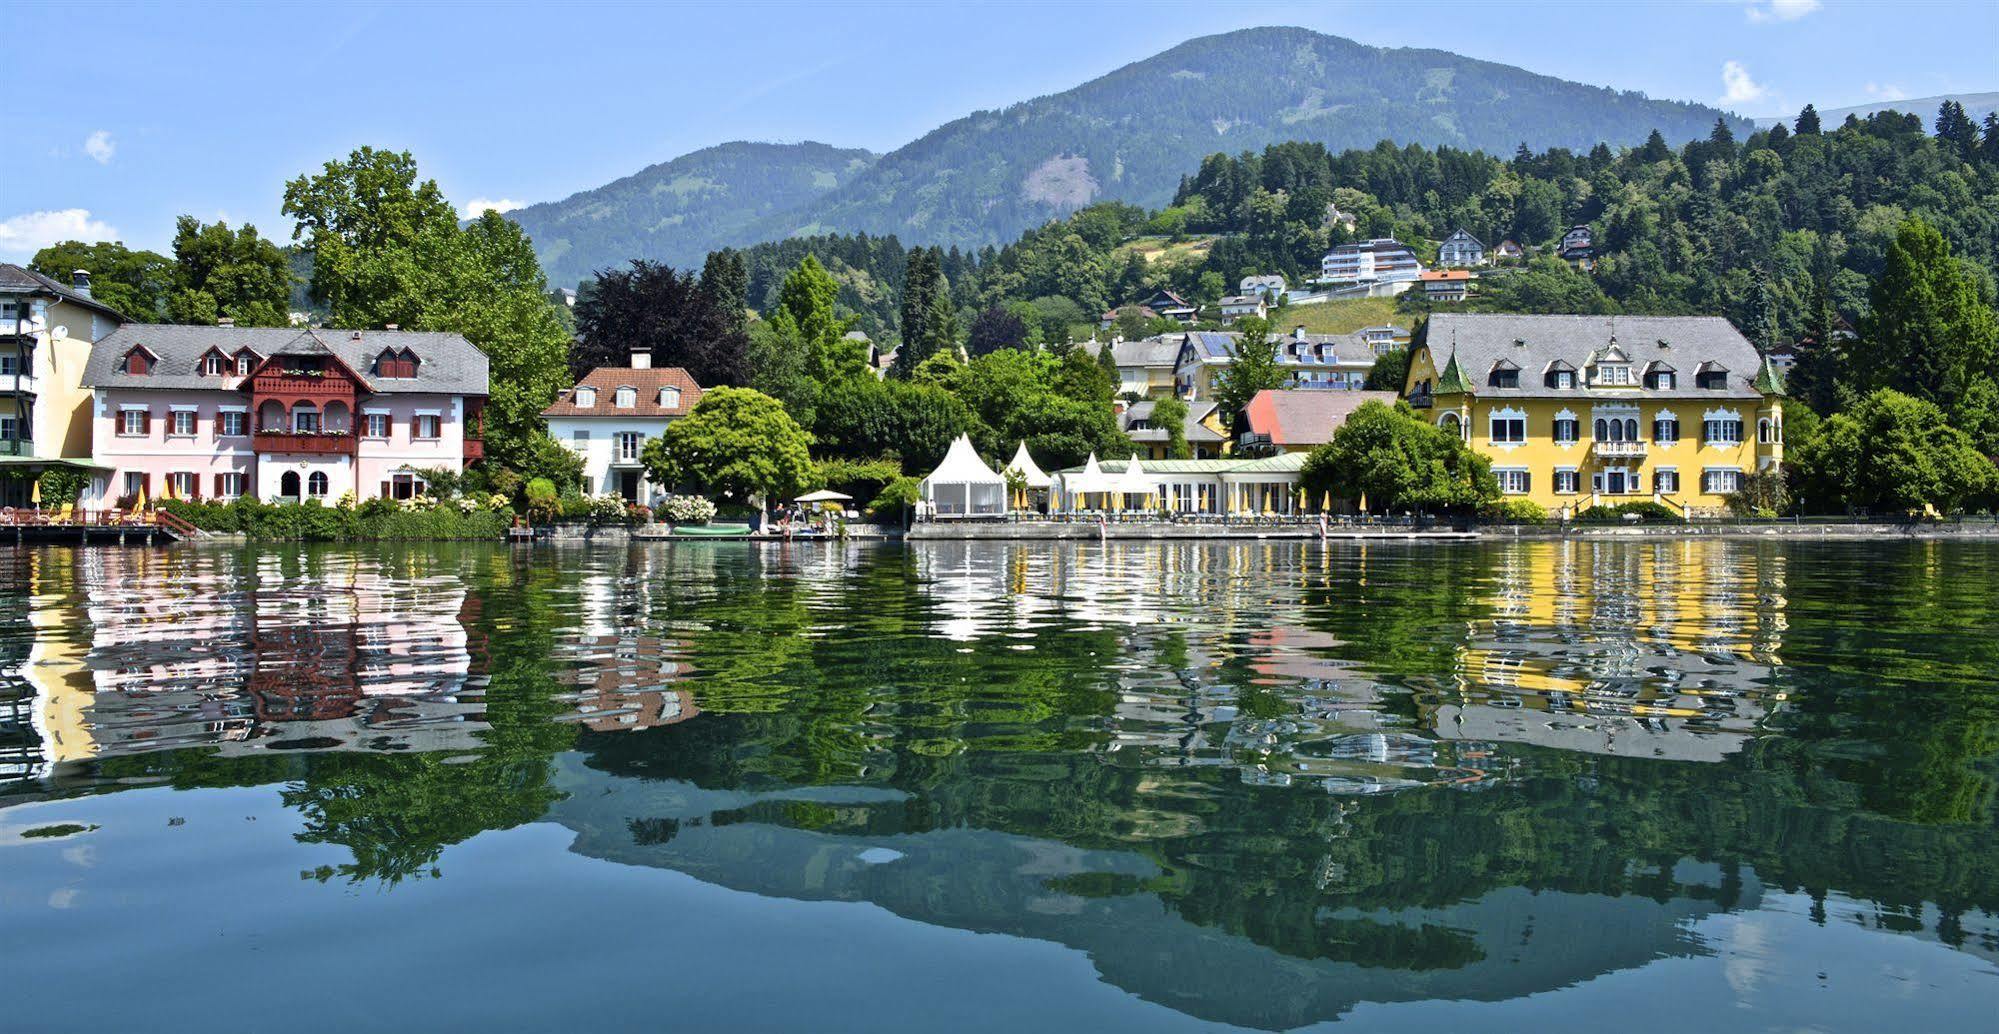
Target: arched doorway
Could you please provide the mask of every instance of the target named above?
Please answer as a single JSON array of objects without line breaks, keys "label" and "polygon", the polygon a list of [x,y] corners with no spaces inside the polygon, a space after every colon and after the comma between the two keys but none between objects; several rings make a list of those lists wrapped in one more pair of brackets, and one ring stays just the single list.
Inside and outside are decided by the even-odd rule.
[{"label": "arched doorway", "polygon": [[290,500],[297,500],[300,496],[300,479],[298,473],[288,470],[281,475],[279,493],[281,497]]}]

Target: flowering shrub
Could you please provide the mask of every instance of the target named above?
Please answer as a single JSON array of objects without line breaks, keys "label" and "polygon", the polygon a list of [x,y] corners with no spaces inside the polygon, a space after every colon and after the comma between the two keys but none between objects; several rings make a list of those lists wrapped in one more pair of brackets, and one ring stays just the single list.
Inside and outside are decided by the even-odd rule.
[{"label": "flowering shrub", "polygon": [[463,513],[469,514],[480,508],[480,504],[472,498],[460,498],[457,502],[459,510]]},{"label": "flowering shrub", "polygon": [[658,509],[658,513],[664,520],[676,523],[706,523],[717,515],[717,507],[713,502],[701,496],[683,495],[674,495],[666,498]]},{"label": "flowering shrub", "polygon": [[650,523],[653,517],[653,512],[651,508],[640,504],[632,504],[627,507],[626,514],[626,520],[628,524],[639,525]]},{"label": "flowering shrub", "polygon": [[626,502],[622,497],[612,494],[589,496],[588,520],[593,524],[611,524],[622,523],[626,518]]},{"label": "flowering shrub", "polygon": [[511,503],[507,495],[496,493],[490,496],[486,502],[486,506],[490,509],[495,510],[503,510],[511,508]]},{"label": "flowering shrub", "polygon": [[426,494],[417,494],[407,499],[401,500],[399,504],[400,509],[406,512],[412,512],[430,510],[436,506],[436,500]]},{"label": "flowering shrub", "polygon": [[354,490],[348,490],[341,495],[336,502],[336,507],[343,510],[351,510],[355,508],[357,504],[357,498]]}]

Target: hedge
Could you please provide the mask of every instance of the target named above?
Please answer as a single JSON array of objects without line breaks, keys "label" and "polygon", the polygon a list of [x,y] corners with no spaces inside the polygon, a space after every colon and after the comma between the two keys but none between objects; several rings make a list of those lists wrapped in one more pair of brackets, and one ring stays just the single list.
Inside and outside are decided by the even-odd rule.
[{"label": "hedge", "polygon": [[205,531],[242,534],[258,540],[334,541],[351,540],[499,540],[513,521],[512,512],[478,508],[466,513],[453,503],[422,510],[404,510],[387,500],[371,500],[356,508],[330,507],[313,500],[295,504],[268,504],[245,497],[232,502],[163,500],[155,505]]}]

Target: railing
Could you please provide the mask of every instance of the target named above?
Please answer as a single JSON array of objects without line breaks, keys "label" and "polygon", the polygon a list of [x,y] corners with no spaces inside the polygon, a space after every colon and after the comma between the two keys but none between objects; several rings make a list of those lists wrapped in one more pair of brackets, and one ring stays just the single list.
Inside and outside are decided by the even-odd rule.
[{"label": "railing", "polygon": [[179,521],[171,515],[152,510],[127,510],[114,508],[94,510],[63,507],[42,509],[8,507],[0,509],[0,527],[140,527],[158,524],[179,531],[168,519]]},{"label": "railing", "polygon": [[1406,401],[1412,409],[1425,410],[1432,408],[1434,402],[1432,394],[1420,393],[1409,396]]},{"label": "railing", "polygon": [[0,393],[38,394],[38,378],[31,374],[16,374],[0,375]]},{"label": "railing", "polygon": [[259,431],[253,436],[254,450],[259,453],[292,453],[334,455],[353,453],[355,440],[352,435],[344,433],[299,433],[275,431]]},{"label": "railing", "polygon": [[303,395],[348,397],[353,394],[353,386],[344,376],[273,373],[264,373],[251,378],[253,393],[257,395],[272,394],[295,396]]},{"label": "railing", "polygon": [[482,460],[485,455],[484,443],[481,439],[467,438],[463,442],[463,461],[468,462]]},{"label": "railing", "polygon": [[1647,453],[1647,444],[1642,441],[1599,441],[1594,442],[1593,449],[1596,455],[1606,457],[1644,457]]},{"label": "railing", "polygon": [[34,452],[34,444],[32,440],[0,439],[0,456],[32,456]]}]

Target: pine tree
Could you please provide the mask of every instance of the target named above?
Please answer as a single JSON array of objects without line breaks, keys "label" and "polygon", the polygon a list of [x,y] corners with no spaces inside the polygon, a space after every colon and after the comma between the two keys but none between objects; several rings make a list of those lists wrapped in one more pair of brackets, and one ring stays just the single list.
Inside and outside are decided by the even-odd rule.
[{"label": "pine tree", "polygon": [[1999,162],[1999,113],[1988,113],[1983,123],[1983,136],[1978,153],[1982,159],[1989,162]]},{"label": "pine tree", "polygon": [[910,251],[905,271],[900,314],[900,342],[891,371],[893,375],[906,379],[922,361],[936,352],[944,329],[936,322],[948,311],[952,317],[948,330],[954,345],[956,334],[955,312],[951,308],[948,284],[941,270],[942,250],[935,248],[917,248]]},{"label": "pine tree", "polygon": [[1940,106],[1935,122],[1935,134],[1941,143],[1946,144],[1959,155],[1968,160],[1976,154],[1978,145],[1978,127],[1969,117],[1960,103],[1954,100],[1945,100]]},{"label": "pine tree", "polygon": [[1640,161],[1649,164],[1667,160],[1672,157],[1672,152],[1661,133],[1655,128],[1649,135],[1645,143],[1638,151],[1638,157]]},{"label": "pine tree", "polygon": [[708,254],[699,282],[701,289],[711,297],[733,329],[740,334],[747,329],[747,305],[748,277],[747,268],[742,253],[730,247]]},{"label": "pine tree", "polygon": [[1889,387],[1949,408],[1979,384],[1989,384],[1999,366],[1999,317],[1980,299],[1977,276],[1952,254],[1940,232],[1923,220],[1905,222],[1887,252],[1885,267],[1870,291],[1870,313],[1862,328],[1864,344],[1853,370],[1862,391]]},{"label": "pine tree", "polygon": [[1821,124],[1819,115],[1813,104],[1807,104],[1800,112],[1794,124],[1794,131],[1796,135],[1821,135]]}]

